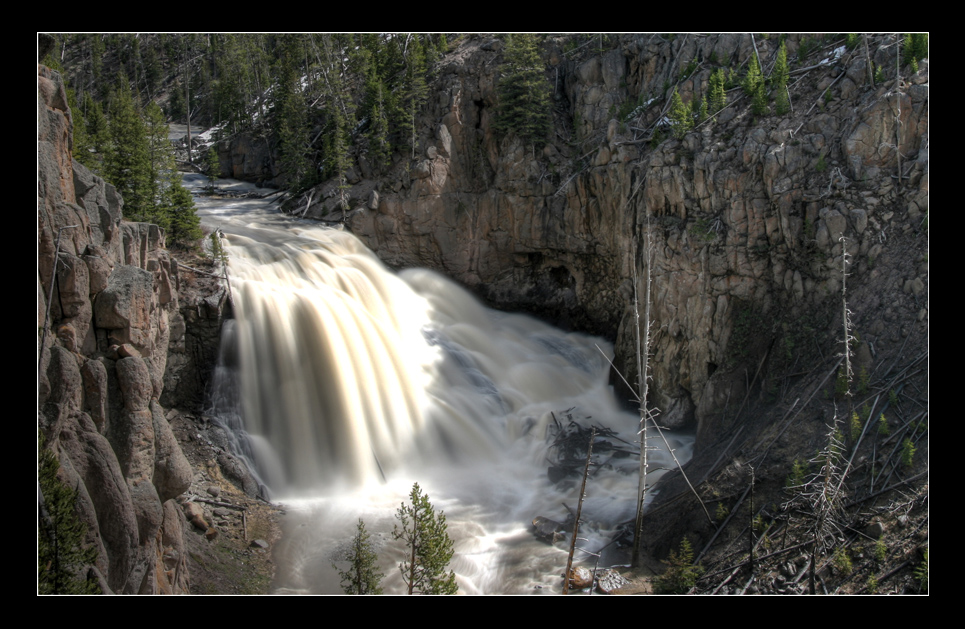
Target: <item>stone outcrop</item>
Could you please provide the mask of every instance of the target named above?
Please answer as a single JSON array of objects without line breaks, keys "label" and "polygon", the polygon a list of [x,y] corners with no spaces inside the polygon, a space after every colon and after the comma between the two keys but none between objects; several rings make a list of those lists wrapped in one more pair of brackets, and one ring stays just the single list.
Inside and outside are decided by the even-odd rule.
[{"label": "stone outcrop", "polygon": [[99,550],[94,573],[114,593],[186,593],[189,577],[182,539],[183,516],[174,499],[188,488],[193,474],[158,401],[164,389],[168,349],[173,337],[183,345],[184,321],[179,311],[177,266],[164,248],[164,235],[156,225],[122,222],[122,200],[114,188],[71,159],[71,117],[60,75],[41,65],[38,69],[38,328],[40,332],[38,382],[39,427],[60,459],[62,479],[79,491],[76,510],[87,527],[88,542]]}]

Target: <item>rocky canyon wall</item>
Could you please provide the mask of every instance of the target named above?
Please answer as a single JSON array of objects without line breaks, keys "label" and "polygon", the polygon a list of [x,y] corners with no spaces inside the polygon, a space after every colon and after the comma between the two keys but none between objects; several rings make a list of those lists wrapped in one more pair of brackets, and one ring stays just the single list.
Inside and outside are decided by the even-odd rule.
[{"label": "rocky canyon wall", "polygon": [[[501,44],[495,37],[467,36],[439,67],[422,137],[420,160],[399,162],[387,178],[369,178],[363,155],[350,178],[355,206],[347,224],[386,262],[397,267],[428,266],[459,280],[495,306],[530,311],[562,325],[605,335],[616,341],[618,367],[634,383],[633,266],[641,282],[647,267],[644,242],[652,242],[650,269],[653,285],[651,393],[666,425],[698,427],[698,446],[714,430],[713,417],[745,393],[748,375],[774,347],[810,346],[809,335],[824,339],[832,336],[831,310],[841,297],[841,253],[846,245],[855,284],[874,280],[874,261],[905,253],[895,236],[919,229],[928,209],[928,62],[914,75],[895,78],[897,46],[892,36],[872,36],[870,53],[831,46],[805,56],[793,67],[789,88],[794,111],[785,115],[753,116],[749,100],[738,87],[728,92],[728,106],[681,138],[674,138],[666,122],[667,87],[676,85],[685,103],[706,97],[711,74],[718,66],[742,71],[756,49],[767,71],[774,64],[779,40],[732,35],[627,35],[609,38],[604,44],[564,53],[565,38],[546,40],[547,81],[553,90],[555,126],[548,144],[539,149],[493,133]],[[308,216],[335,217],[335,201],[323,188],[303,211]],[[900,282],[928,283],[917,258],[908,260]],[[786,38],[790,58],[815,40],[792,34]],[[867,60],[891,72],[874,87],[869,82]],[[654,132],[669,139],[652,142]]]},{"label": "rocky canyon wall", "polygon": [[174,499],[188,488],[193,474],[158,401],[164,389],[169,347],[184,343],[184,319],[178,309],[178,267],[165,251],[163,234],[156,225],[121,222],[123,202],[116,190],[71,158],[71,116],[60,75],[39,64],[38,68],[38,426],[61,461],[61,479],[79,492],[76,509],[87,528],[86,543],[98,549],[98,559],[91,571],[105,593],[186,593],[189,573],[181,534],[186,520]]}]

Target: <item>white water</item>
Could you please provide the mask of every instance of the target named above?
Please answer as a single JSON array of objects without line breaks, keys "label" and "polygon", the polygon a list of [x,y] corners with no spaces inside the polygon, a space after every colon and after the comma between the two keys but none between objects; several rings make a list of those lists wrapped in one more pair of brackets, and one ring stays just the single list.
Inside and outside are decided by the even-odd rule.
[{"label": "white water", "polygon": [[[235,388],[225,390],[241,404],[225,412],[241,416],[259,475],[289,512],[284,539],[272,551],[277,567],[275,586],[278,593],[341,593],[333,563],[362,516],[379,549],[386,592],[401,592],[398,565],[402,552],[391,539],[394,513],[417,481],[447,518],[455,547],[454,568],[462,593],[558,593],[567,552],[533,537],[531,520],[539,515],[563,522],[578,502],[578,477],[554,486],[547,480],[547,432],[572,409],[572,417],[612,429],[630,445],[636,441],[637,416],[620,408],[607,384],[611,347],[601,339],[561,331],[531,318],[486,309],[458,285],[428,270],[389,271],[352,235],[287,218],[259,201],[199,201],[204,224],[227,232],[236,321],[231,332]],[[581,533],[584,547],[597,550],[607,545],[616,526],[634,518],[637,457],[617,458],[602,454],[603,467],[588,481]],[[626,552],[610,545],[599,566],[626,563]],[[668,467],[670,457],[661,452],[650,455],[653,467]],[[689,441],[679,442],[678,458],[689,458]]]}]

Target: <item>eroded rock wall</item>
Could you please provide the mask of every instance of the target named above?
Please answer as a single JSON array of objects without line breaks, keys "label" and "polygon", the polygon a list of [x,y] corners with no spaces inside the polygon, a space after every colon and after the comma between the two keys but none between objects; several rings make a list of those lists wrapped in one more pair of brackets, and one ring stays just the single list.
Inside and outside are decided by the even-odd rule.
[{"label": "eroded rock wall", "polygon": [[172,328],[183,335],[184,322],[178,310],[178,268],[165,250],[163,234],[156,225],[122,222],[122,200],[114,188],[71,159],[71,117],[60,75],[40,64],[38,76],[38,422],[49,446],[59,454],[64,482],[79,489],[77,510],[88,529],[88,542],[99,550],[95,572],[113,593],[186,593],[189,578],[181,533],[183,516],[174,499],[188,488],[193,474],[158,401],[162,392]]},{"label": "eroded rock wall", "polygon": [[[468,36],[440,67],[416,162],[402,161],[381,181],[359,181],[352,191],[357,207],[347,223],[385,262],[398,267],[423,266],[435,268],[471,287],[496,307],[528,310],[568,326],[603,334],[616,341],[618,367],[634,383],[633,266],[641,283],[647,267],[644,244],[650,236],[653,287],[651,393],[666,425],[698,427],[698,445],[715,429],[713,417],[745,394],[750,375],[775,344],[804,346],[801,329],[823,338],[833,333],[825,315],[841,292],[842,237],[846,238],[853,283],[872,279],[872,264],[894,244],[889,235],[915,229],[928,209],[927,62],[917,74],[870,85],[863,49],[817,49],[792,68],[790,115],[754,117],[740,88],[729,90],[727,107],[693,131],[675,140],[664,123],[667,85],[676,85],[686,103],[707,96],[711,72],[718,67],[742,69],[756,49],[768,70],[777,56],[778,38],[752,40],[751,35],[626,35],[604,41],[605,52],[564,52],[565,39],[546,43],[547,79],[554,92],[555,128],[548,144],[539,151],[511,137],[499,139],[492,129],[501,45],[494,37]],[[877,67],[894,68],[897,48],[891,36],[872,36],[870,57]],[[323,217],[335,203],[320,193],[304,214]],[[790,58],[818,39],[790,34],[786,40]],[[913,272],[910,279],[927,285],[927,277]],[[700,63],[681,79],[692,59]],[[652,141],[655,132],[670,139]]]}]

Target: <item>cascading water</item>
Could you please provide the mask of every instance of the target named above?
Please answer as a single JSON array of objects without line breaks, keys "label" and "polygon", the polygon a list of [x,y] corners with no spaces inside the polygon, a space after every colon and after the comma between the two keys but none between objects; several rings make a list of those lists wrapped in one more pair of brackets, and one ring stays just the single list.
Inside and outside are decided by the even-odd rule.
[{"label": "cascading water", "polygon": [[[426,269],[391,273],[352,234],[293,221],[284,231],[266,230],[254,210],[208,200],[200,211],[207,225],[223,228],[229,235],[228,255],[236,319],[224,332],[218,411],[225,424],[244,427],[238,447],[249,455],[272,496],[290,506],[284,541],[274,551],[277,592],[340,593],[337,574],[331,565],[361,516],[379,548],[387,592],[402,591],[397,566],[402,554],[391,537],[394,513],[416,481],[446,515],[457,552],[452,564],[464,593],[558,592],[566,551],[533,538],[531,521],[536,515],[565,520],[564,504],[575,510],[579,479],[552,484],[547,477],[547,435],[567,413],[612,430],[630,445],[636,442],[637,416],[620,408],[608,385],[610,347],[599,339],[561,331],[529,317],[488,310],[456,284]],[[589,480],[581,534],[594,551],[606,545],[613,528],[634,518],[637,458],[609,458]],[[654,467],[669,467],[658,452],[650,456]],[[679,442],[678,457],[688,458],[689,441]],[[610,561],[626,560],[611,547]]]}]

